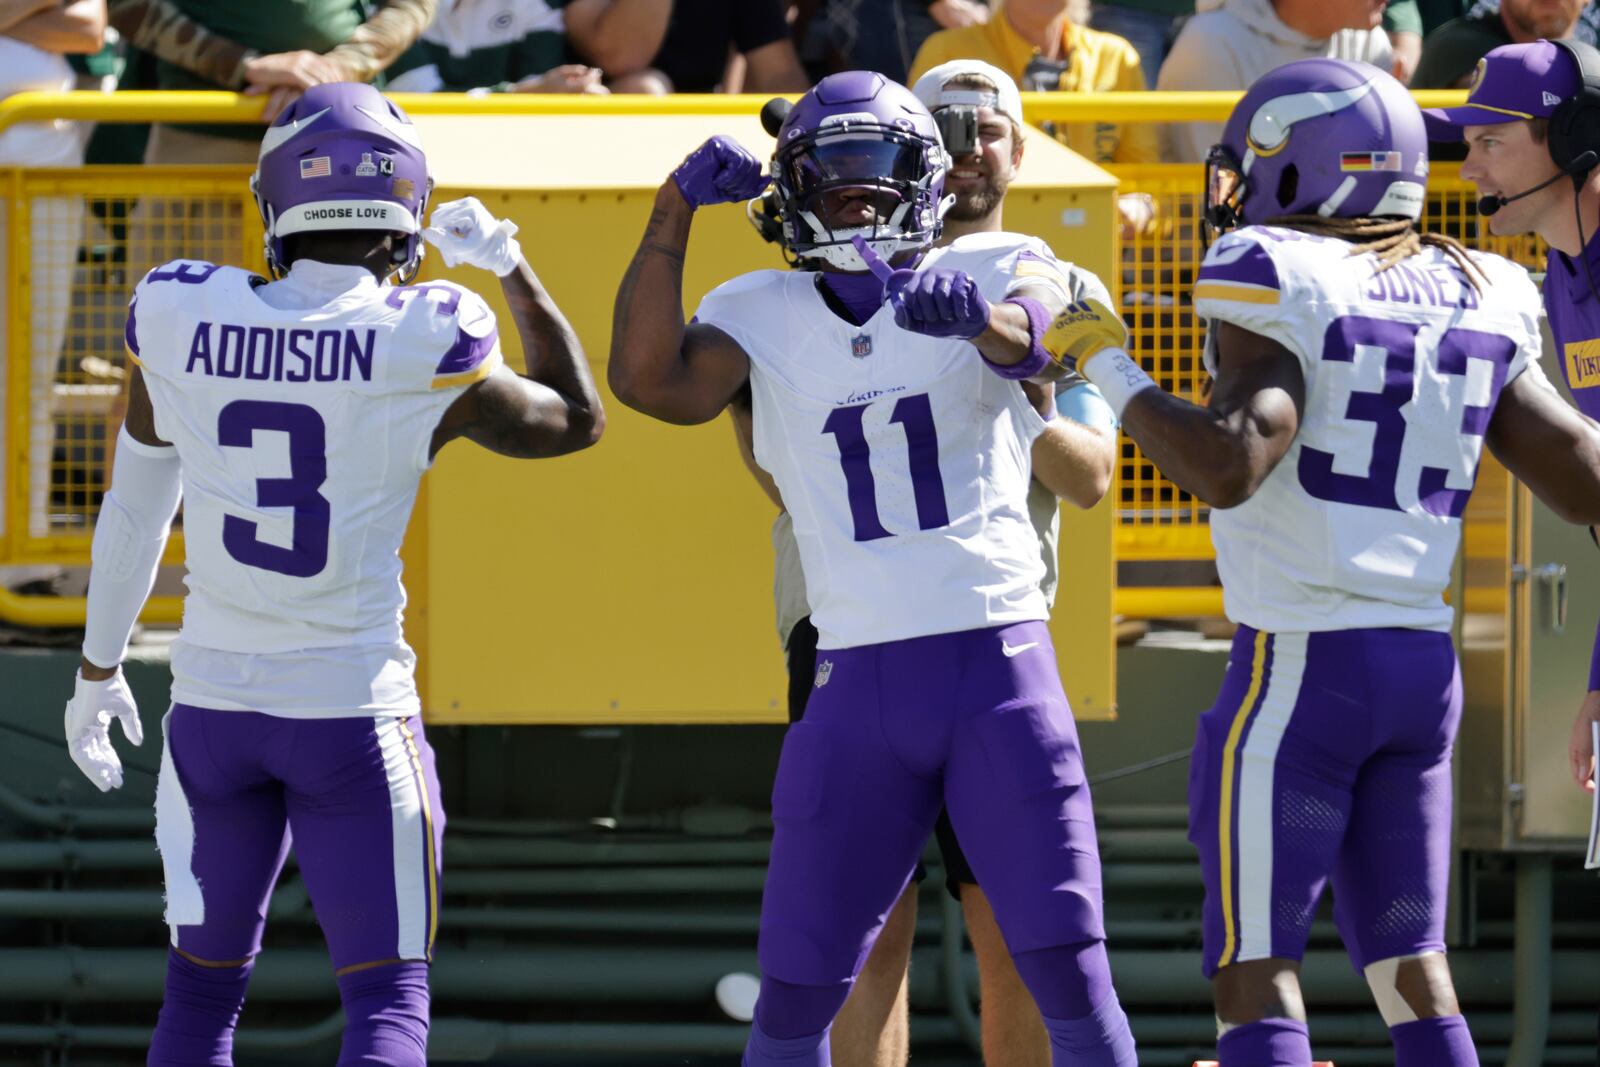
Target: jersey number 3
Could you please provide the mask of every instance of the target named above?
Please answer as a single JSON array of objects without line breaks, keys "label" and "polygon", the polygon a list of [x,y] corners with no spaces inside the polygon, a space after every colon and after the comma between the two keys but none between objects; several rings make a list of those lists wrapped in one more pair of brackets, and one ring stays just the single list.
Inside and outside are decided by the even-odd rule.
[{"label": "jersey number 3", "polygon": [[252,448],[256,430],[286,433],[290,458],[290,473],[288,478],[258,478],[256,482],[257,506],[264,508],[291,508],[293,518],[290,548],[258,539],[256,522],[225,514],[221,536],[230,557],[247,566],[295,577],[311,577],[320,573],[327,565],[331,514],[330,502],[319,492],[327,477],[325,422],[315,409],[303,404],[238,399],[223,407],[218,418],[219,444],[224,447]]},{"label": "jersey number 3", "polygon": [[[938,443],[929,398],[925,393],[901,397],[895,405],[889,421],[901,424],[907,437],[909,463],[919,528],[926,531],[950,524],[938,463]],[[864,426],[864,416],[869,404],[834,409],[823,424],[823,433],[834,435],[838,444],[856,541],[867,541],[892,536],[883,526],[877,512],[876,490]]]}]

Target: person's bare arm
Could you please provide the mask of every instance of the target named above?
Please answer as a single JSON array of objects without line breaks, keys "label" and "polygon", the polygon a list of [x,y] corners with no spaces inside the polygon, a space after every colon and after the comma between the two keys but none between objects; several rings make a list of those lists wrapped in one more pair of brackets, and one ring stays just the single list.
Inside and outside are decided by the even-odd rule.
[{"label": "person's bare arm", "polygon": [[107,20],[106,0],[72,0],[63,6],[52,6],[36,13],[6,29],[5,35],[45,51],[58,54],[94,54],[103,46]]},{"label": "person's bare arm", "polygon": [[740,456],[745,466],[767,497],[781,510],[786,509],[775,482],[770,474],[756,462],[753,450],[753,410],[747,395],[741,394],[728,408]]},{"label": "person's bare arm", "polygon": [[1158,388],[1146,388],[1132,397],[1122,415],[1122,426],[1167,478],[1215,508],[1235,507],[1249,499],[1286,453],[1298,430],[1304,406],[1304,376],[1295,356],[1278,343],[1230,323],[1216,321],[1212,327],[1216,332],[1218,367],[1208,407],[1201,407]]},{"label": "person's bare arm", "polygon": [[496,453],[517,458],[541,458],[576,452],[597,443],[604,429],[604,412],[578,336],[525,260],[501,279],[503,292],[522,345],[527,372],[521,376],[504,366],[466,390],[447,410],[435,432],[431,448],[434,453],[455,437],[464,437]]},{"label": "person's bare arm", "polygon": [[684,323],[682,309],[682,273],[693,212],[673,179],[662,184],[642,239],[619,288],[615,304],[608,381],[614,393],[625,405],[668,422],[686,424],[706,423],[723,412],[749,376],[749,357],[735,340],[713,325]]},{"label": "person's bare arm", "polygon": [[745,70],[742,91],[748,93],[804,93],[811,85],[793,44],[787,37],[745,52]]},{"label": "person's bare arm", "polygon": [[1032,476],[1058,497],[1084,509],[1095,506],[1109,490],[1115,463],[1115,434],[1077,421],[1057,412],[1051,386],[1025,382],[1023,387],[1034,407],[1047,421],[1046,427],[1031,447]]},{"label": "person's bare arm", "polygon": [[577,52],[612,77],[634,73],[648,67],[664,41],[672,10],[672,0],[573,0],[563,11],[568,40]]},{"label": "person's bare arm", "polygon": [[1600,523],[1600,426],[1569,405],[1536,367],[1531,367],[1501,392],[1488,428],[1486,443],[1498,460],[1565,521],[1589,525]]},{"label": "person's bare arm", "polygon": [[0,33],[8,32],[12,27],[37,14],[51,10],[59,6],[59,0],[0,0]]},{"label": "person's bare arm", "polygon": [[173,0],[110,0],[108,14],[110,23],[134,47],[175,65],[223,88],[236,90],[245,86],[245,67],[258,53],[236,42],[211,32],[184,13]]}]

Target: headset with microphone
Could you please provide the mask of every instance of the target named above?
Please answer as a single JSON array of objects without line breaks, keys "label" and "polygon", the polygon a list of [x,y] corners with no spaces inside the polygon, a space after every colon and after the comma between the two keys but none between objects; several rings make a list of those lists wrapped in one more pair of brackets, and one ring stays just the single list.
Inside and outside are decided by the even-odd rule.
[{"label": "headset with microphone", "polygon": [[1506,205],[1522,199],[1544,189],[1565,177],[1571,176],[1581,182],[1600,161],[1600,156],[1593,149],[1582,153],[1568,165],[1549,178],[1537,185],[1512,196],[1504,197],[1493,195],[1485,195],[1478,200],[1476,207],[1479,215],[1489,216],[1494,214]]},{"label": "headset with microphone", "polygon": [[1478,199],[1477,208],[1479,215],[1492,215],[1505,206],[1541,190],[1569,175],[1579,187],[1600,161],[1600,51],[1589,45],[1569,39],[1550,42],[1565,50],[1576,62],[1580,76],[1579,87],[1572,97],[1560,103],[1548,118],[1547,146],[1552,160],[1559,169],[1558,173],[1538,185],[1508,197],[1489,195]]},{"label": "headset with microphone", "polygon": [[1589,45],[1569,39],[1551,42],[1572,56],[1578,67],[1581,82],[1574,95],[1557,106],[1548,118],[1547,147],[1558,172],[1540,184],[1509,197],[1489,195],[1478,199],[1477,208],[1479,215],[1490,216],[1505,206],[1541,190],[1565,177],[1571,177],[1574,187],[1574,210],[1577,223],[1580,250],[1577,258],[1582,261],[1590,292],[1600,303],[1600,296],[1589,261],[1578,196],[1588,177],[1600,162],[1600,51]]}]

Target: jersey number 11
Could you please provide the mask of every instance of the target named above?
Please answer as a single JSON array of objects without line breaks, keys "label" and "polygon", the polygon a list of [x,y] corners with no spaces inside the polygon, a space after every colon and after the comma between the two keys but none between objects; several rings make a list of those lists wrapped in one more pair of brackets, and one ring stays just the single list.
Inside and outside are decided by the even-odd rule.
[{"label": "jersey number 11", "polygon": [[[889,421],[901,424],[907,439],[909,463],[919,528],[927,531],[949,525],[949,519],[938,461],[938,441],[928,394],[916,394],[900,398],[895,404]],[[882,524],[878,516],[875,484],[870,465],[870,455],[864,427],[864,416],[869,404],[834,409],[823,424],[823,432],[834,435],[838,444],[856,541],[866,541],[893,536]]]}]

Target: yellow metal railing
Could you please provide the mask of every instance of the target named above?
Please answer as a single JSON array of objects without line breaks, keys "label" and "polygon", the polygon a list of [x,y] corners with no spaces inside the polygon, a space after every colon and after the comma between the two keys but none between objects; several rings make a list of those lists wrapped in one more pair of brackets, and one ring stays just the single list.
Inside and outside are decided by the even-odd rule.
[{"label": "yellow metal railing", "polygon": [[[105,477],[107,451],[120,417],[121,334],[128,292],[146,268],[182,254],[260,265],[260,227],[238,167],[89,167],[70,170],[0,171],[0,252],[5,258],[8,357],[0,383],[0,410],[11,440],[0,488],[0,563],[84,563]],[[1155,224],[1121,245],[1116,289],[1131,330],[1133,351],[1164,388],[1198,400],[1205,383],[1199,354],[1203,335],[1188,296],[1202,251],[1198,224],[1202,173],[1193,165],[1111,166],[1124,191],[1149,194],[1156,206]],[[1210,560],[1207,508],[1161,476],[1130,440],[1122,438],[1115,492],[1117,558],[1131,562]],[[0,102],[0,131],[18,122],[55,118],[104,122],[258,123],[263,101],[229,93],[19,93]],[[401,94],[395,99],[416,114],[752,114],[766,98],[761,96],[579,97],[511,94],[488,97]],[[1146,122],[1223,121],[1240,93],[1074,95],[1027,93],[1022,96],[1029,120]],[[1534,266],[1541,253],[1530,239],[1493,239],[1480,231],[1457,167],[1436,165],[1425,224]],[[1118,610],[1132,616],[1221,614],[1220,589],[1158,586],[1118,590]],[[0,616],[43,626],[81,623],[82,600],[20,598],[0,590]],[[1417,93],[1424,107],[1461,103],[1460,92]],[[146,619],[176,619],[178,603],[158,600]],[[177,537],[167,559],[182,558]]]}]

